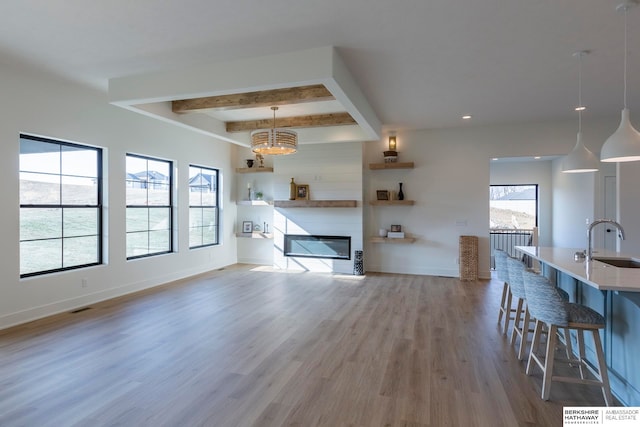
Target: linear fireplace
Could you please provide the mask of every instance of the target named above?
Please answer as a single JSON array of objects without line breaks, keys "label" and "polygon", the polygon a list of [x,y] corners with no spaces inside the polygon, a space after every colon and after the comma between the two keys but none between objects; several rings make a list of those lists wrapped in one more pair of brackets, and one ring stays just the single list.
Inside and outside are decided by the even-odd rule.
[{"label": "linear fireplace", "polygon": [[351,236],[334,236],[312,235],[300,235],[284,234],[284,255],[290,257],[322,258],[351,260]]}]

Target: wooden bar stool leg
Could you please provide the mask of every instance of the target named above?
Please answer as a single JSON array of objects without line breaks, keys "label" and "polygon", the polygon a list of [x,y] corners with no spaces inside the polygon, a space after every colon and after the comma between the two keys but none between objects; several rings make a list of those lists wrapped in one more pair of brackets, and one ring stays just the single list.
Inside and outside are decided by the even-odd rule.
[{"label": "wooden bar stool leg", "polygon": [[536,320],[535,328],[529,355],[527,366],[525,371],[527,375],[531,375],[533,366],[532,362],[536,363],[535,361],[536,355],[540,342],[542,331],[543,326],[543,322]]},{"label": "wooden bar stool leg", "polygon": [[[586,359],[585,349],[584,336],[584,332],[580,328],[577,332],[577,339],[579,355],[579,370],[581,379],[585,379],[584,366],[584,362]],[[599,354],[598,357],[599,359]]]},{"label": "wooden bar stool leg", "polygon": [[520,324],[522,313],[523,300],[522,298],[518,298],[518,302],[515,316],[514,321],[514,323],[511,335],[510,344],[514,345],[516,337],[516,334],[518,334],[520,329]]},{"label": "wooden bar stool leg", "polygon": [[549,400],[550,396],[550,391],[552,379],[555,356],[555,349],[557,337],[557,326],[552,324],[549,328],[549,332],[547,338],[547,345],[543,371],[542,398],[544,401]]},{"label": "wooden bar stool leg", "polygon": [[[503,314],[505,314],[505,313],[508,309],[505,304],[507,299],[507,295],[509,291],[509,286],[507,282],[504,282],[503,288],[500,305],[499,315],[498,320],[498,324],[501,324]],[[509,316],[508,312],[506,315]]]},{"label": "wooden bar stool leg", "polygon": [[600,379],[602,383],[602,391],[606,406],[611,406],[613,403],[613,399],[611,394],[607,368],[601,341],[598,329],[593,329],[593,338],[595,343],[596,353],[598,361],[599,373]]},{"label": "wooden bar stool leg", "polygon": [[567,358],[570,362],[569,361],[570,366],[573,366],[571,362],[573,359],[574,361],[574,355],[572,345],[570,330],[569,328],[563,328],[563,335],[565,343],[565,350]]},{"label": "wooden bar stool leg", "polygon": [[512,297],[513,297],[511,292],[509,292],[507,296],[507,302],[505,316],[505,320],[503,332],[503,335],[506,335],[507,333],[510,321],[512,301]]},{"label": "wooden bar stool leg", "polygon": [[522,328],[521,342],[520,342],[518,354],[518,360],[523,360],[526,346],[527,337],[528,337],[530,321],[531,321],[529,312],[528,307],[525,307],[523,327]]}]

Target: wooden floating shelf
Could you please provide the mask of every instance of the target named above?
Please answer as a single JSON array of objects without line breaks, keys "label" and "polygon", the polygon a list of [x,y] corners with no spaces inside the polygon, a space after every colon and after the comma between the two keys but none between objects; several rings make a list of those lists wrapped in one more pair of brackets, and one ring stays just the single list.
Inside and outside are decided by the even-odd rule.
[{"label": "wooden floating shelf", "polygon": [[374,238],[373,236],[370,240],[371,243],[385,243],[398,244],[402,243],[406,244],[407,243],[411,243],[415,242],[416,239],[412,237],[398,238],[375,237]]},{"label": "wooden floating shelf", "polygon": [[269,206],[273,205],[273,201],[269,200],[240,200],[235,202],[237,205],[256,206]]},{"label": "wooden floating shelf", "polygon": [[274,200],[274,207],[287,208],[353,208],[357,207],[357,200]]},{"label": "wooden floating shelf", "polygon": [[369,163],[369,169],[373,170],[390,169],[414,169],[414,162],[386,162],[384,163]]},{"label": "wooden floating shelf", "polygon": [[382,206],[399,205],[403,205],[407,206],[416,204],[414,200],[372,200],[371,199],[370,204],[376,206]]},{"label": "wooden floating shelf", "polygon": [[272,239],[274,234],[270,233],[265,233],[257,231],[253,231],[255,232],[247,233],[236,233],[236,237],[243,238],[264,239]]},{"label": "wooden floating shelf", "polygon": [[273,167],[255,167],[253,168],[236,168],[236,173],[259,173],[264,172],[269,173],[273,173],[274,170]]}]

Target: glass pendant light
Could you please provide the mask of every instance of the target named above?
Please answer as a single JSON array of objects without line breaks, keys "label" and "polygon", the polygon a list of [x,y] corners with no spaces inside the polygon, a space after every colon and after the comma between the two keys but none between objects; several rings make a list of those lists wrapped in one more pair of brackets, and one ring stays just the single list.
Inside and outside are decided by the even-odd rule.
[{"label": "glass pendant light", "polygon": [[562,172],[567,173],[580,173],[597,171],[599,166],[599,162],[596,156],[590,150],[586,148],[582,141],[581,122],[581,115],[585,108],[582,103],[581,96],[581,85],[582,81],[581,77],[582,57],[588,54],[588,51],[580,51],[573,54],[579,61],[578,86],[578,105],[575,110],[578,112],[578,126],[577,141],[572,151],[563,159],[562,166]]},{"label": "glass pendant light", "polygon": [[601,150],[600,159],[604,162],[617,162],[640,161],[640,133],[631,125],[627,103],[627,58],[628,54],[627,49],[627,11],[638,3],[636,0],[628,0],[618,6],[616,10],[624,12],[624,30],[625,34],[624,41],[624,107],[621,114],[621,121],[618,128],[605,142]]}]

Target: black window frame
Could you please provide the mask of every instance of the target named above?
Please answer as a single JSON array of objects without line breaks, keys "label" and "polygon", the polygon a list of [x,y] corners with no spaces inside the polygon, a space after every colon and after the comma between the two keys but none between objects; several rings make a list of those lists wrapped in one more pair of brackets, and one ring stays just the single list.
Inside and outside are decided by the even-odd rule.
[{"label": "black window frame", "polygon": [[[174,162],[170,160],[144,155],[130,153],[126,153],[126,158],[133,157],[150,161],[167,163],[169,172],[168,181],[168,185],[169,193],[168,197],[169,205],[149,205],[148,203],[144,205],[133,205],[126,203],[126,212],[129,208],[140,209],[144,208],[149,210],[154,209],[169,209],[169,248],[166,250],[131,256],[126,256],[126,261],[173,253],[174,251],[174,196],[173,192],[174,172]],[[128,248],[127,243],[128,236],[139,231],[132,232],[126,231],[128,225],[125,214],[125,247]],[[125,194],[129,187],[126,184],[129,180],[125,174]],[[144,188],[149,189],[149,185],[147,181]],[[148,167],[146,171],[148,176],[149,171]],[[149,239],[146,244],[149,248]],[[147,203],[149,198],[147,195]],[[151,230],[147,229],[147,233]]]},{"label": "black window frame", "polygon": [[[189,164],[189,172],[193,168],[201,169],[199,171],[210,171],[215,172],[215,205],[191,205],[191,185],[189,185],[189,223],[188,232],[189,250],[220,245],[220,196],[219,191],[220,173],[220,169],[194,164]],[[191,220],[191,215],[192,209],[198,209],[203,210],[207,208],[209,209],[214,208],[216,212],[215,239],[215,243],[209,243],[195,246],[191,246],[191,233],[192,229]],[[205,229],[204,224],[200,228]],[[189,181],[191,178],[190,173],[189,175]]]},{"label": "black window frame", "polygon": [[[97,199],[95,205],[87,204],[65,204],[61,197],[59,203],[20,203],[20,213],[24,209],[61,209],[61,237],[33,239],[19,239],[19,245],[25,242],[52,240],[61,240],[61,259],[59,264],[63,267],[24,273],[20,273],[20,278],[25,278],[91,267],[103,264],[103,192],[103,148],[64,141],[26,134],[20,134],[20,143],[24,140],[35,141],[58,145],[61,153],[64,146],[87,150],[92,150],[96,152],[96,171]],[[97,242],[97,258],[95,262],[64,267],[64,247],[65,239],[77,237],[86,237],[91,235],[82,236],[64,237],[64,209],[96,209],[97,221],[97,228],[96,232]],[[78,175],[64,175],[61,168],[57,174],[48,174],[60,176],[60,195],[63,187],[62,177],[82,177]],[[22,170],[19,166],[19,173],[44,173],[42,172]],[[18,198],[22,200],[22,193],[20,189]],[[22,256],[21,259],[19,269],[22,270]],[[20,224],[22,224],[22,214],[20,214]],[[21,149],[19,155],[23,155]]]}]

